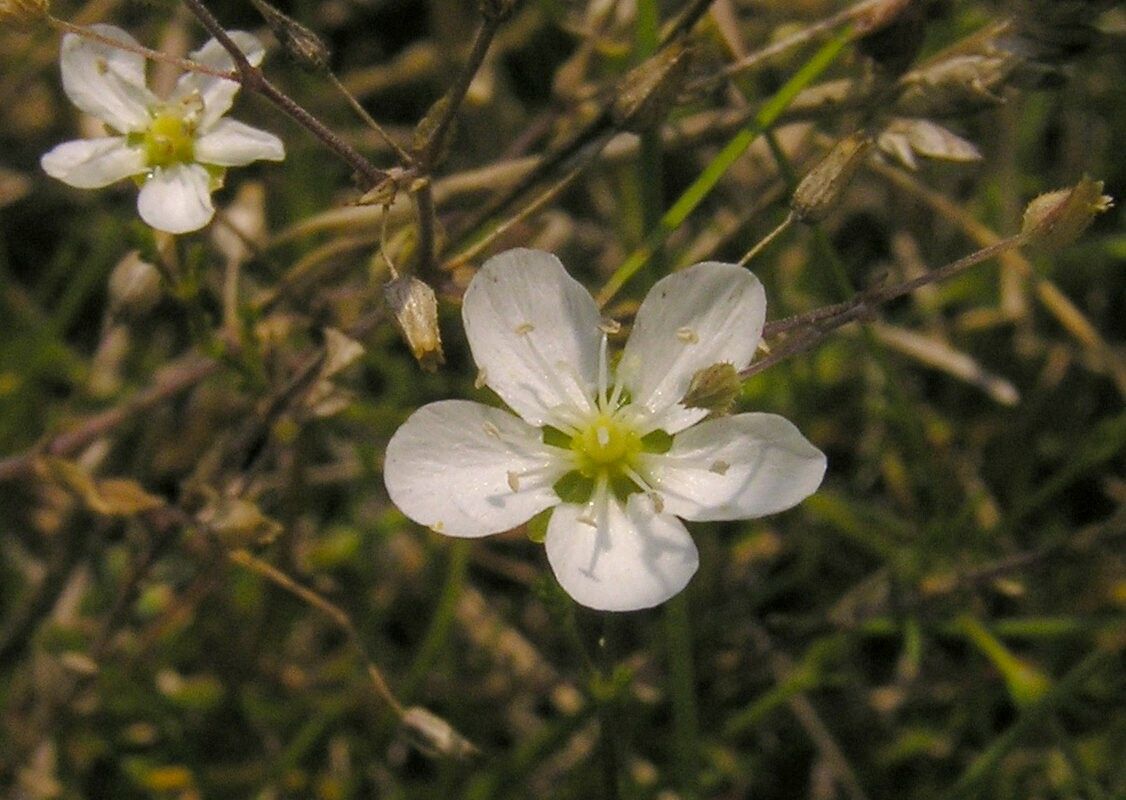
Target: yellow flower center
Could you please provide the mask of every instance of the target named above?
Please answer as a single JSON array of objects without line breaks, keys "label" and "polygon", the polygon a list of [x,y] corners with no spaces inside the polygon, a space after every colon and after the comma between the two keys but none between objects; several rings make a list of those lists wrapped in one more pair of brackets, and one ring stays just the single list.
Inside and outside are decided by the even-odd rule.
[{"label": "yellow flower center", "polygon": [[570,445],[575,454],[578,470],[585,476],[591,478],[606,474],[611,480],[625,474],[627,469],[633,470],[636,457],[642,452],[642,439],[633,429],[607,413],[601,412],[585,427],[573,436]]},{"label": "yellow flower center", "polygon": [[166,167],[177,164],[194,161],[194,126],[190,125],[183,117],[170,113],[162,113],[157,115],[143,135],[143,145],[148,166],[153,167]]}]

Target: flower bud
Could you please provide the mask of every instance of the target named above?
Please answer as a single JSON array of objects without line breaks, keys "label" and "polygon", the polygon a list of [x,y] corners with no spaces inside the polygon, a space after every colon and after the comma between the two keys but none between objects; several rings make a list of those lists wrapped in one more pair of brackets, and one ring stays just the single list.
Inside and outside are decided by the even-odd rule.
[{"label": "flower bud", "polygon": [[289,55],[304,69],[313,73],[318,73],[327,69],[331,54],[330,50],[323,40],[314,32],[282,12],[264,0],[250,0]]},{"label": "flower bud", "polygon": [[433,290],[424,282],[411,276],[400,276],[387,283],[384,288],[384,296],[406,341],[419,365],[426,371],[435,371],[444,361],[437,315],[437,302]]},{"label": "flower bud", "polygon": [[686,407],[706,409],[714,416],[725,416],[729,414],[741,387],[737,371],[733,365],[725,362],[711,365],[695,372],[682,402]]},{"label": "flower bud", "polygon": [[795,190],[791,202],[791,207],[798,219],[804,222],[813,223],[824,219],[837,203],[856,172],[863,163],[871,143],[870,137],[865,132],[855,132],[837,143],[823,160],[804,177]]},{"label": "flower bud", "polygon": [[265,544],[273,541],[281,534],[284,526],[262,513],[256,503],[242,498],[213,496],[209,504],[198,513],[197,519],[219,538],[225,545],[233,547],[242,547],[253,544]]},{"label": "flower bud", "polygon": [[641,132],[651,128],[662,122],[676,101],[684,82],[690,62],[691,49],[677,41],[633,69],[623,79],[611,108],[613,120],[619,127],[632,132]]},{"label": "flower bud", "polygon": [[414,746],[427,755],[451,758],[457,760],[465,760],[476,754],[478,750],[473,744],[454,729],[448,722],[422,707],[415,706],[409,708],[404,712],[401,722],[404,732]]},{"label": "flower bud", "polygon": [[158,270],[154,265],[141,259],[138,251],[134,250],[121,259],[111,272],[108,282],[109,306],[112,314],[143,314],[152,309],[161,298],[161,278]]},{"label": "flower bud", "polygon": [[1051,250],[1061,249],[1070,245],[1088,228],[1097,214],[1105,212],[1113,206],[1113,197],[1102,194],[1103,182],[1084,177],[1076,186],[1040,195],[1029,203],[1023,217],[1022,234],[1029,237],[1029,242]]},{"label": "flower bud", "polygon": [[13,27],[18,30],[29,30],[46,21],[49,15],[49,5],[48,0],[0,0],[0,25],[7,27]]}]

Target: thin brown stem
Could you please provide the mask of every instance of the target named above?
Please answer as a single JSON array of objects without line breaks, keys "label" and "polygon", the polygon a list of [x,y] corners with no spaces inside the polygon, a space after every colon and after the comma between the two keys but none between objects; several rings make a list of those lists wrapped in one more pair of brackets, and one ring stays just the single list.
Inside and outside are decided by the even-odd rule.
[{"label": "thin brown stem", "polygon": [[361,637],[352,620],[344,610],[313,590],[300,584],[280,570],[255,556],[245,549],[228,552],[228,559],[236,565],[255,572],[323,614],[344,632],[363,662],[365,670],[377,694],[400,719],[407,711],[391,690],[385,678],[366,651]]},{"label": "thin brown stem", "polygon": [[925,273],[911,280],[887,287],[875,287],[859,294],[850,300],[773,323],[764,327],[763,336],[768,337],[795,330],[799,331],[768,355],[745,368],[739,374],[742,380],[752,376],[795,354],[810,349],[823,340],[831,331],[870,315],[876,307],[903,296],[923,286],[948,279],[981,262],[999,255],[1023,244],[1029,238],[1022,233],[990,245],[953,262]]},{"label": "thin brown stem", "polygon": [[427,179],[419,179],[418,185],[413,194],[418,220],[419,240],[418,244],[419,254],[419,272],[426,278],[432,279],[436,276],[437,264],[437,254],[435,230],[437,222],[435,206],[431,182]]},{"label": "thin brown stem", "polygon": [[180,58],[136,44],[126,42],[106,36],[88,27],[54,17],[47,17],[51,27],[118,49],[136,54],[152,60],[172,64],[183,70],[225,79],[238,81],[240,77],[238,71],[217,70],[187,59]]},{"label": "thin brown stem", "polygon": [[445,146],[450,127],[466,95],[473,79],[483,63],[491,43],[503,21],[503,17],[496,15],[486,15],[476,33],[467,61],[458,73],[454,83],[446,93],[439,117],[433,124],[425,141],[417,150],[418,159],[423,167],[423,171],[428,173],[435,165]]},{"label": "thin brown stem", "polygon": [[250,64],[245,55],[203,3],[199,0],[182,0],[185,5],[208,31],[227,51],[234,61],[242,86],[261,95],[277,106],[351,166],[364,180],[368,188],[388,178],[388,174],[383,170],[377,168],[361,154],[303,107],[271,83],[260,69]]},{"label": "thin brown stem", "polygon": [[413,156],[394,140],[388,133],[367,111],[355,96],[339,79],[333,72],[329,71],[327,75],[330,81],[337,89],[345,99],[353,110],[368,127],[372,129],[389,148],[393,151],[404,167],[412,166],[414,162]]}]

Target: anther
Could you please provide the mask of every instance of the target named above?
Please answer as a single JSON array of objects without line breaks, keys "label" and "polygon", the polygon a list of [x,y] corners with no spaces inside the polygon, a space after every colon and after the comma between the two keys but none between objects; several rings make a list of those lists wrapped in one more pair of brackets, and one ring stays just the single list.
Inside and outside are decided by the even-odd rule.
[{"label": "anther", "polygon": [[730,464],[721,460],[717,460],[709,467],[709,471],[721,476],[725,475],[730,467]]},{"label": "anther", "polygon": [[522,336],[530,333],[535,330],[535,326],[530,322],[523,322],[514,329],[515,334]]},{"label": "anther", "polygon": [[690,327],[685,326],[677,329],[676,335],[679,340],[687,344],[696,344],[699,340],[697,333]]}]

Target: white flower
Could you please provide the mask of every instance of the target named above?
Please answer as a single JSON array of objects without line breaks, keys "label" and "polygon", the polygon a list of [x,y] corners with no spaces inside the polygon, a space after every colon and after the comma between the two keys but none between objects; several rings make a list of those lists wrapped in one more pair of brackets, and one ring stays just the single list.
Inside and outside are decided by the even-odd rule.
[{"label": "white flower", "polygon": [[592,297],[551,254],[520,248],[492,257],[473,279],[464,296],[463,318],[470,347],[485,381],[515,413],[463,400],[440,401],[420,408],[398,429],[387,446],[384,475],[390,498],[410,518],[448,536],[477,537],[507,530],[552,507],[545,542],[548,559],[560,584],[577,602],[595,609],[624,611],[655,606],[682,590],[698,567],[698,551],[679,518],[702,521],[751,518],[788,509],[815,491],[825,474],[825,457],[786,420],[773,414],[751,413],[705,420],[707,412],[680,403],[697,371],[724,362],[740,370],[749,363],[759,342],[766,311],[763,287],[752,274],[736,265],[708,262],[665,277],[654,286],[642,304],[611,384],[604,326]]},{"label": "white flower", "polygon": [[[284,158],[284,146],[277,136],[222,117],[230,108],[240,85],[236,82],[198,73],[187,73],[180,77],[169,99],[159,99],[146,87],[144,58],[138,54],[68,33],[62,40],[60,59],[64,91],[79,109],[103,121],[115,135],[61,144],[42,157],[41,165],[49,175],[77,188],[99,188],[132,176],[141,184],[137,210],[144,221],[154,228],[171,233],[184,233],[204,227],[215,213],[209,193],[220,186],[227,166],[242,166],[261,159],[279,161]],[[192,60],[215,70],[233,70],[233,59],[214,38],[191,55]],[[253,65],[260,63],[265,53],[261,44],[250,34],[238,31],[229,33]],[[124,30],[105,24],[90,26],[102,36],[134,46],[138,43]]]}]

